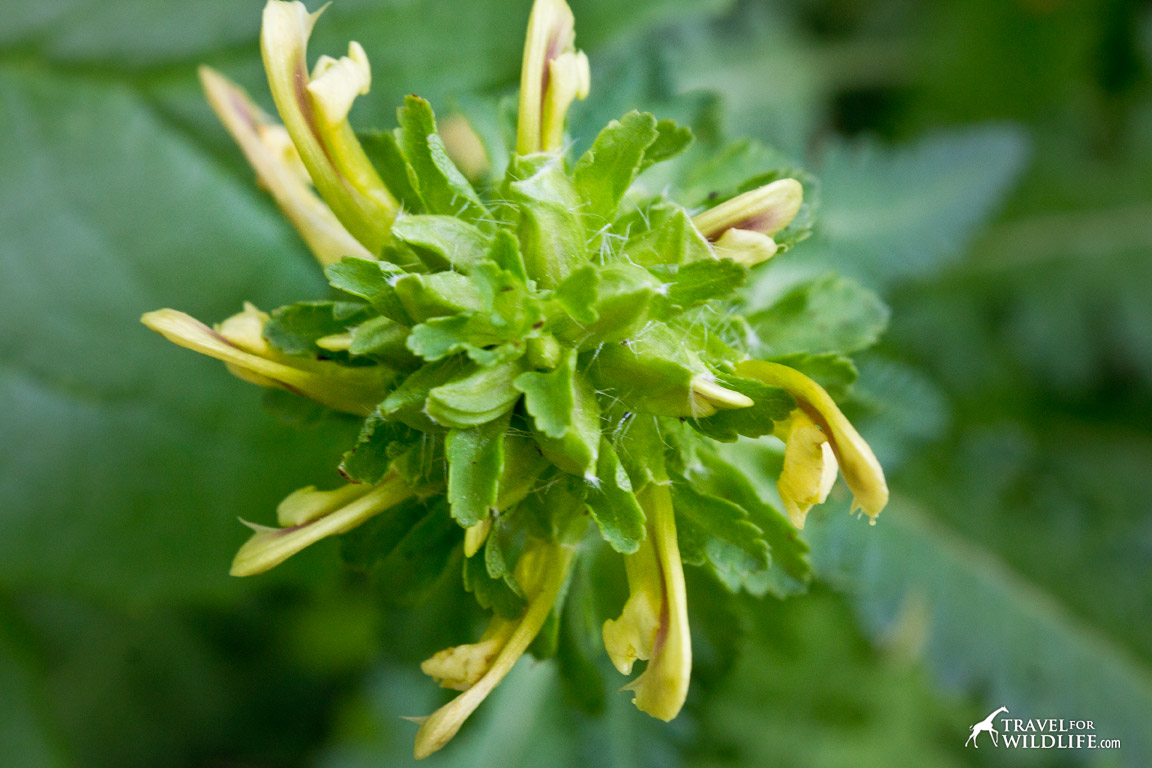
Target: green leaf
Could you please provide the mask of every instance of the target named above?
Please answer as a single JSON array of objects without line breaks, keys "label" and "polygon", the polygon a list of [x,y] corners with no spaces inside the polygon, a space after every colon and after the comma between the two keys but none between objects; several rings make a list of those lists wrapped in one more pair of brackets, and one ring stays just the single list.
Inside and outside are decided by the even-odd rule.
[{"label": "green leaf", "polygon": [[851,279],[828,275],[819,279],[796,286],[768,308],[748,316],[748,321],[754,329],[759,340],[758,353],[763,356],[776,356],[800,353],[814,354],[831,353],[848,354],[873,346],[888,325],[889,310],[876,294]]},{"label": "green leaf", "polygon": [[407,274],[393,282],[395,294],[406,315],[411,318],[410,323],[419,323],[436,317],[483,309],[483,303],[474,283],[464,275],[454,272],[441,272],[432,274]]},{"label": "green leaf", "polygon": [[450,357],[443,360],[428,363],[411,374],[391,393],[382,402],[378,408],[380,415],[389,421],[396,420],[401,421],[419,430],[437,429],[437,425],[429,419],[425,411],[425,405],[429,395],[432,390],[453,380],[465,367],[465,361],[458,357]]},{"label": "green leaf", "polygon": [[607,438],[602,438],[597,462],[595,483],[590,481],[587,498],[587,506],[599,528],[602,536],[615,551],[625,554],[635,553],[645,537],[645,514],[634,496],[628,475]]},{"label": "green leaf", "polygon": [[546,373],[528,372],[521,374],[514,382],[514,386],[525,395],[525,407],[532,417],[536,441],[546,456],[564,471],[583,477],[592,474],[596,465],[600,439],[600,410],[595,391],[588,379],[576,371],[576,353],[568,349],[555,370]]},{"label": "green leaf", "polygon": [[411,322],[397,296],[392,283],[406,274],[404,270],[388,262],[352,257],[348,257],[325,268],[325,274],[334,288],[367,301],[384,316],[400,324],[407,325]]},{"label": "green leaf", "polygon": [[452,429],[446,437],[445,455],[448,461],[448,475],[447,496],[453,518],[465,528],[470,528],[496,511],[499,492],[499,481],[504,468],[504,437],[510,420],[506,416],[470,429]]},{"label": "green leaf", "polygon": [[716,375],[717,381],[725,387],[745,395],[755,402],[752,407],[721,410],[709,417],[693,420],[689,423],[702,434],[723,442],[733,442],[741,435],[754,438],[772,434],[776,423],[787,420],[797,405],[795,399],[781,388],[767,385],[760,382],[722,373]]},{"label": "green leaf", "polygon": [[[503,561],[503,552],[499,549],[499,545],[491,535],[486,542],[484,556],[475,556],[464,559],[463,570],[463,581],[465,589],[473,594],[478,604],[486,610],[491,610],[499,616],[508,619],[514,619],[521,615],[526,604],[519,586]],[[493,548],[494,554],[491,559],[500,566],[493,569],[500,575],[491,576],[489,570],[489,547]]]},{"label": "green leaf", "polygon": [[513,275],[522,283],[527,283],[528,279],[523,259],[519,249],[519,242],[513,234],[506,230],[500,228],[495,234],[489,247],[487,258],[499,267]]},{"label": "green leaf", "polygon": [[415,173],[406,159],[395,135],[388,131],[373,131],[357,135],[365,152],[387,187],[406,212],[417,213],[424,211],[424,203],[412,181]]},{"label": "green leaf", "polygon": [[411,215],[398,217],[392,228],[393,235],[399,240],[410,246],[430,269],[437,271],[450,269],[467,273],[478,262],[484,258],[489,248],[490,238],[473,225],[452,216],[434,215]]},{"label": "green leaf", "polygon": [[700,261],[706,262],[714,259],[713,249],[692,222],[688,213],[678,205],[662,202],[644,211],[642,217],[638,214],[634,222],[638,225],[647,224],[625,244],[622,254],[627,260],[643,265],[683,264]]},{"label": "green leaf", "polygon": [[524,370],[518,360],[487,367],[471,364],[449,382],[432,389],[427,396],[426,414],[441,425],[454,428],[467,428],[489,422],[509,411],[520,397],[520,393],[513,385],[513,381]]},{"label": "green leaf", "polygon": [[375,413],[365,419],[355,445],[342,456],[339,467],[340,473],[351,482],[373,484],[379,482],[387,472],[393,460],[412,446],[425,438],[422,434],[402,423],[387,420]]},{"label": "green leaf", "polygon": [[409,333],[409,328],[383,316],[378,316],[360,324],[353,329],[349,353],[355,356],[371,356],[393,364],[408,365],[415,361],[405,345]]},{"label": "green leaf", "polygon": [[630,264],[613,264],[602,267],[588,264],[577,269],[557,288],[556,298],[570,317],[555,324],[552,330],[558,339],[574,344],[583,350],[600,344],[617,342],[635,332],[647,321],[650,304],[661,289],[660,283],[646,270]]},{"label": "green leaf", "polygon": [[597,136],[590,149],[579,158],[574,169],[574,180],[577,191],[588,204],[587,213],[593,218],[593,229],[598,227],[598,220],[611,221],[621,200],[641,169],[646,150],[658,137],[656,118],[650,114],[633,111],[624,115],[619,121],[613,120]]},{"label": "green leaf", "polygon": [[411,95],[405,98],[405,105],[398,110],[398,118],[401,130],[401,148],[410,165],[412,186],[417,189],[428,213],[459,217],[482,226],[491,216],[467,180],[451,161],[437,132],[433,111],[426,100]]},{"label": "green leaf", "polygon": [[618,399],[630,410],[664,416],[685,416],[693,413],[692,378],[708,372],[700,360],[682,344],[675,331],[664,325],[654,324],[641,335],[616,344],[605,344],[593,357],[589,372],[597,388]]},{"label": "green leaf", "polygon": [[299,302],[273,310],[263,330],[264,338],[279,350],[287,354],[314,357],[320,354],[331,356],[328,352],[316,346],[316,340],[329,335],[343,334],[352,326],[365,319],[367,308],[362,305],[354,305],[355,314],[345,317],[337,317],[340,306],[333,302]]},{"label": "green leaf", "polygon": [[[698,465],[689,469],[690,482],[705,493],[733,502],[747,513],[749,520],[761,530],[770,550],[772,568],[764,573],[750,574],[743,579],[743,586],[753,594],[770,593],[780,597],[806,592],[811,575],[808,544],[784,514],[763,499],[757,490],[756,485],[749,477],[766,478],[777,474],[767,462],[756,463],[756,457],[763,454],[763,446],[757,445],[757,452],[745,441],[735,446],[717,446],[718,451],[703,449],[696,452]],[[739,468],[723,458],[722,454],[739,454],[743,460]]]},{"label": "green leaf", "polygon": [[644,157],[640,167],[641,172],[655,164],[669,160],[684,152],[692,145],[694,138],[692,131],[688,126],[682,126],[669,119],[662,119],[656,125],[657,135],[655,139],[645,150]]},{"label": "green leaf", "polygon": [[736,589],[750,578],[767,570],[770,564],[769,547],[763,536],[761,528],[749,520],[747,512],[732,501],[705,493],[697,489],[690,478],[683,478],[671,487],[677,522],[677,536],[684,562],[694,565],[708,564],[722,581],[732,589]]},{"label": "green leaf", "polygon": [[747,268],[729,259],[701,260],[682,264],[677,267],[650,267],[650,271],[663,281],[664,287],[659,296],[659,302],[663,307],[665,316],[699,306],[710,300],[731,297],[744,282],[748,274]]},{"label": "green leaf", "polygon": [[544,288],[553,288],[565,278],[577,264],[583,262],[587,246],[587,232],[580,212],[583,202],[575,187],[556,159],[541,155],[528,158],[513,157],[502,191],[505,197],[519,207],[519,221],[515,223],[527,275]]}]

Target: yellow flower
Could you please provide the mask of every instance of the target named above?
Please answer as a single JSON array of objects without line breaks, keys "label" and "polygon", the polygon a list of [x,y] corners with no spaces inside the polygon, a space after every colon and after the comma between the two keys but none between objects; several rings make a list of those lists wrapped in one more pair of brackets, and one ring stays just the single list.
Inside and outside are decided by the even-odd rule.
[{"label": "yellow flower", "polygon": [[591,87],[588,60],[584,53],[575,49],[574,16],[564,0],[536,0],[530,17],[523,57],[517,138],[517,151],[520,155],[553,151],[562,147],[565,116],[573,100],[586,98]]},{"label": "yellow flower", "polygon": [[615,666],[624,674],[630,673],[634,660],[649,659],[648,666],[642,674],[623,689],[635,692],[634,704],[642,711],[661,720],[670,721],[678,715],[686,698],[690,680],[692,657],[685,582],[678,544],[671,495],[667,485],[650,483],[636,496],[647,516],[647,537],[636,554],[625,556],[630,596],[619,619],[605,622],[603,633],[605,647]]},{"label": "yellow flower", "polygon": [[415,739],[414,757],[421,759],[439,750],[452,739],[466,720],[508,673],[534,640],[548,616],[567,578],[574,553],[573,548],[563,544],[531,541],[516,565],[515,575],[528,600],[528,606],[519,619],[512,621],[494,618],[488,630],[478,643],[446,649],[424,662],[422,670],[440,681],[442,685],[464,691],[423,721]]},{"label": "yellow flower", "polygon": [[339,59],[321,57],[310,76],[307,69],[307,42],[316,19],[324,9],[310,15],[302,3],[269,0],[264,10],[261,34],[261,49],[271,92],[282,120],[319,193],[345,228],[371,253],[378,254],[390,235],[390,226],[398,210],[397,204],[365,154],[347,118],[355,96],[368,92],[371,78],[367,57],[358,43],[350,43],[348,55]]},{"label": "yellow flower", "polygon": [[368,415],[386,394],[395,374],[385,366],[349,368],[328,360],[314,360],[277,353],[263,338],[262,329],[269,316],[248,303],[244,311],[226,320],[214,329],[186,314],[172,309],[163,309],[144,314],[141,318],[143,324],[178,345],[224,361],[231,373],[244,380],[262,386],[279,388],[308,397],[337,410],[362,416]]},{"label": "yellow flower", "polygon": [[373,255],[352,237],[327,206],[313,191],[310,178],[285,128],[274,121],[252,102],[245,91],[211,68],[204,66],[198,72],[209,103],[238,144],[255,171],[259,181],[270,193],[322,265],[333,263],[348,255],[370,259]]},{"label": "yellow flower", "polygon": [[[826,496],[828,458],[822,447],[826,443],[834,454],[835,462],[854,496],[852,511],[861,510],[873,520],[887,504],[889,493],[882,469],[871,449],[824,390],[818,384],[794,369],[775,363],[760,361],[746,361],[736,364],[737,375],[782,388],[796,399],[798,407],[792,416],[792,429],[796,435],[788,434],[785,458],[785,472],[778,486],[795,523],[797,515],[802,525],[803,514],[814,503],[812,499]],[[813,428],[822,433],[822,439],[814,434]],[[789,449],[793,459],[789,465]]]}]

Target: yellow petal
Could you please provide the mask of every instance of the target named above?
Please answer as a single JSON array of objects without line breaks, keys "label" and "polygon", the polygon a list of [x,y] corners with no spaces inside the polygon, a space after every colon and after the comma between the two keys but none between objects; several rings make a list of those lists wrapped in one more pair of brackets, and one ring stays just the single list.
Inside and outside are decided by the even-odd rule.
[{"label": "yellow petal", "polygon": [[758,380],[770,385],[782,387],[794,397],[806,416],[822,429],[827,437],[844,478],[855,497],[853,509],[859,508],[873,520],[887,504],[889,494],[883,471],[873,452],[825,391],[815,382],[794,369],[779,364],[761,361],[744,361],[736,365],[737,375]]},{"label": "yellow petal", "polygon": [[716,241],[730,229],[746,230],[772,236],[787,226],[797,215],[803,200],[803,188],[796,179],[787,178],[778,180],[724,202],[695,216],[693,222],[701,233],[709,240]]},{"label": "yellow petal", "polygon": [[691,382],[691,400],[694,417],[705,417],[713,414],[718,410],[739,409],[753,406],[755,404],[752,399],[741,393],[726,388],[718,384],[710,376],[699,375],[692,378]]},{"label": "yellow petal", "polygon": [[312,544],[329,536],[344,533],[411,496],[414,491],[394,472],[366,493],[337,509],[302,525],[286,528],[271,528],[251,526],[256,533],[239,549],[234,559],[230,574],[239,577],[250,576],[265,572]]},{"label": "yellow petal", "polygon": [[442,650],[421,664],[421,671],[438,682],[443,687],[464,691],[477,683],[491,668],[493,661],[509,640],[517,628],[517,622],[498,618],[494,618],[478,643],[457,646]]},{"label": "yellow petal", "polygon": [[283,499],[277,508],[277,522],[282,527],[294,527],[301,526],[327,515],[365,495],[371,490],[371,486],[351,483],[340,488],[329,491],[318,491],[315,486],[309,486],[299,489]]},{"label": "yellow petal", "polygon": [[721,235],[714,243],[714,251],[719,258],[727,258],[745,266],[751,267],[766,261],[774,256],[778,249],[776,242],[770,237],[762,233],[744,229],[730,228]]},{"label": "yellow petal", "polygon": [[777,486],[791,522],[799,529],[803,529],[806,516],[811,507],[825,500],[835,480],[837,472],[837,463],[827,436],[804,412],[797,410],[792,417],[792,424],[787,437],[783,467]]},{"label": "yellow petal", "polygon": [[653,538],[650,534],[641,542],[637,553],[624,556],[630,595],[618,619],[605,621],[602,630],[604,646],[614,666],[623,674],[630,674],[635,661],[651,659],[659,628],[664,596],[663,578]]},{"label": "yellow petal", "polygon": [[326,265],[347,256],[371,258],[372,254],[350,235],[332,212],[312,190],[308,174],[286,130],[257,107],[243,90],[223,76],[208,67],[200,67],[200,78],[209,103],[239,146],[255,171],[260,184],[270,192],[277,204],[294,226],[321,264]]}]

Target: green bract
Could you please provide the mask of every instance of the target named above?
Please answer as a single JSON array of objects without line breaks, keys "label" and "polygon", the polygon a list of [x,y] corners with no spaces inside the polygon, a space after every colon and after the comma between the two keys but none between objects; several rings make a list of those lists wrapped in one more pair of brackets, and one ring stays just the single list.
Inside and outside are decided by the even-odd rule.
[{"label": "green bract", "polygon": [[[874,518],[888,500],[883,475],[872,453],[814,377],[843,389],[856,374],[845,354],[873,342],[887,318],[877,299],[848,281],[830,278],[796,288],[770,311],[745,312],[740,292],[754,267],[801,237],[802,184],[769,168],[747,168],[760,181],[743,190],[716,189],[719,205],[693,210],[636,182],[649,167],[675,158],[693,143],[689,129],[634,111],[609,124],[575,160],[563,151],[563,121],[568,105],[588,92],[587,60],[574,46],[573,16],[562,0],[537,0],[529,26],[517,140],[500,180],[481,172],[474,184],[457,168],[485,169],[487,157],[478,141],[442,138],[431,105],[414,95],[399,109],[396,130],[359,137],[347,123],[348,109],[371,84],[367,58],[356,43],[340,61],[322,57],[310,75],[305,67],[306,42],[315,18],[301,4],[271,0],[265,10],[261,47],[284,128],[259,111],[243,93],[217,73],[204,71],[204,88],[267,186],[325,266],[332,296],[263,312],[251,306],[212,329],[172,309],[147,314],[143,322],[177,343],[221,359],[244,380],[301,395],[365,420],[338,468],[350,485],[330,492],[304,487],[281,504],[278,528],[258,528],[232,565],[235,576],[261,573],[322,537],[347,532],[375,518],[377,528],[348,548],[351,560],[371,564],[404,554],[439,573],[455,546],[464,550],[463,584],[495,618],[479,642],[442,651],[424,664],[427,674],[464,693],[423,722],[416,744],[418,757],[440,748],[530,645],[541,656],[556,650],[563,597],[575,562],[603,543],[624,556],[631,597],[602,629],[605,649],[622,673],[643,659],[649,666],[631,685],[637,706],[662,720],[675,717],[684,702],[692,663],[682,562],[708,567],[729,587],[764,592],[776,580],[806,578],[805,546],[784,516],[757,495],[747,477],[716,450],[715,443],[774,435],[787,442],[778,488],[791,522],[800,527],[809,508],[825,499],[839,467],[863,512]],[[809,316],[844,304],[832,325]]]}]

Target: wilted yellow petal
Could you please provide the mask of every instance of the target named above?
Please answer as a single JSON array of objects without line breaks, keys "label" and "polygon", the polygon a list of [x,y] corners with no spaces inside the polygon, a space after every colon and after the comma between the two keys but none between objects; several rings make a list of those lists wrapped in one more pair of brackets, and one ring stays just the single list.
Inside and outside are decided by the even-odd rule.
[{"label": "wilted yellow petal", "polygon": [[837,463],[827,435],[802,411],[796,410],[791,419],[792,424],[787,435],[783,467],[777,486],[791,522],[799,529],[803,529],[807,513],[815,504],[821,503],[827,498],[837,474]]},{"label": "wilted yellow petal", "polygon": [[618,619],[605,621],[602,630],[604,646],[614,666],[623,674],[631,674],[634,661],[651,659],[660,625],[664,598],[664,582],[653,538],[651,534],[641,542],[636,553],[624,556],[629,590],[629,597]]},{"label": "wilted yellow petal", "polygon": [[332,212],[312,190],[310,179],[285,129],[256,106],[242,89],[209,67],[200,67],[200,78],[209,103],[238,144],[257,175],[259,181],[270,193],[312,251],[320,263],[326,265],[348,256],[371,258],[372,254],[352,237]]}]

